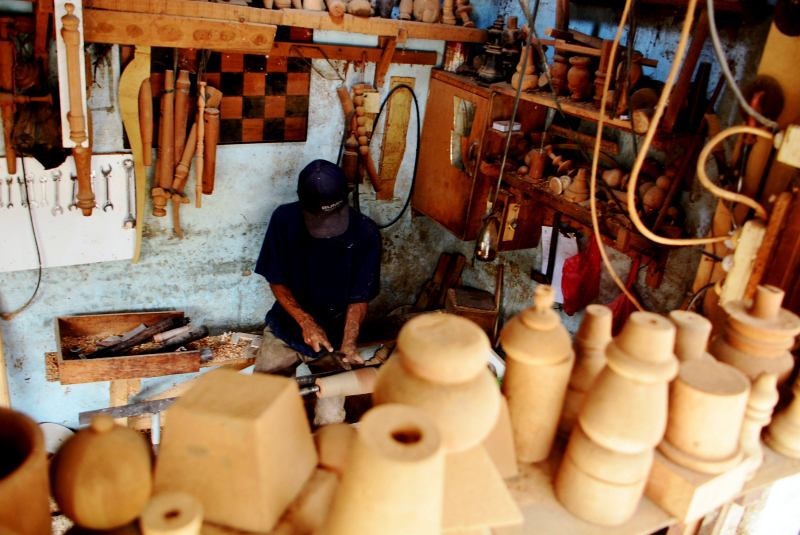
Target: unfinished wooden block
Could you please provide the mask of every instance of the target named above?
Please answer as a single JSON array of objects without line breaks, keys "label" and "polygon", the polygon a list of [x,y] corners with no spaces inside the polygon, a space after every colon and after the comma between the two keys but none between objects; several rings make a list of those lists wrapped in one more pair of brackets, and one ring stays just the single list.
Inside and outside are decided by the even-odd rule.
[{"label": "unfinished wooden block", "polygon": [[507,402],[504,396],[501,396],[501,408],[500,413],[494,428],[483,442],[483,446],[495,465],[501,476],[505,479],[517,476],[519,472],[514,444],[513,431]]},{"label": "unfinished wooden block", "polygon": [[603,305],[591,304],[586,307],[585,312],[578,331],[575,336],[573,346],[576,357],[575,365],[571,375],[565,399],[564,407],[559,426],[559,432],[565,435],[569,434],[575,426],[581,404],[592,385],[607,363],[605,352],[606,348],[612,337],[611,333],[613,316],[611,310]]},{"label": "unfinished wooden block", "polygon": [[47,456],[42,432],[38,424],[26,415],[0,406],[0,532],[19,535],[51,535],[51,520],[49,500],[49,486],[47,467]]},{"label": "unfinished wooden block", "polygon": [[740,445],[745,455],[749,470],[747,478],[749,480],[753,478],[763,462],[764,458],[764,452],[761,440],[761,434],[764,427],[770,423],[773,410],[779,399],[779,394],[777,389],[778,375],[774,373],[763,373],[753,383],[748,402],[740,437]]},{"label": "unfinished wooden block", "polygon": [[321,527],[328,514],[335,495],[339,488],[339,478],[334,472],[318,468],[314,472],[295,501],[291,504],[270,535],[311,535]]},{"label": "unfinished wooden block", "polygon": [[681,310],[674,310],[669,313],[669,319],[676,325],[675,355],[681,362],[697,358],[701,358],[705,355],[712,328],[711,322],[706,318],[697,313]]},{"label": "unfinished wooden block", "polygon": [[686,468],[708,474],[720,474],[740,464],[744,455],[738,443],[750,391],[750,381],[743,373],[731,366],[712,359],[696,358],[682,362],[678,378],[671,384],[668,424],[664,439],[657,449],[670,460]]},{"label": "unfinished wooden block", "polygon": [[704,474],[685,468],[674,463],[657,451],[655,455],[651,471],[645,489],[645,496],[682,522],[687,523],[697,520],[724,504],[734,499],[743,488],[747,475],[747,463],[740,463],[722,473],[713,475]]},{"label": "unfinished wooden block", "polygon": [[337,423],[320,427],[314,435],[315,442],[319,459],[319,466],[336,474],[341,478],[345,470],[356,431],[353,427],[346,423]]},{"label": "unfinished wooden block", "polygon": [[774,417],[764,438],[766,443],[769,447],[785,456],[796,458],[800,458],[800,375],[793,385],[792,391],[794,395],[794,398],[788,407]]},{"label": "unfinished wooden block", "polygon": [[202,501],[207,520],[243,530],[265,532],[271,529],[289,504],[293,502],[317,465],[317,455],[297,383],[291,379],[264,374],[244,375],[222,369],[203,375],[195,386],[170,407],[170,421],[164,432],[155,474],[155,492],[180,491],[191,493]]},{"label": "unfinished wooden block", "polygon": [[794,361],[789,351],[794,344],[795,338],[800,331],[800,317],[781,307],[784,295],[783,289],[761,284],[757,288],[753,301],[743,300],[729,301],[722,306],[728,315],[722,332],[713,338],[709,346],[709,353],[719,360],[732,365],[742,371],[754,382],[761,373],[775,373],[784,379],[793,367]]},{"label": "unfinished wooden block", "polygon": [[51,464],[52,493],[62,511],[78,525],[92,530],[110,530],[126,525],[138,517],[149,501],[152,487],[152,471],[150,446],[142,435],[132,430],[116,425],[110,415],[100,415],[93,418],[91,424],[74,435],[58,450]]},{"label": "unfinished wooden block", "polygon": [[407,535],[439,535],[441,528],[444,487],[444,455],[443,442],[434,419],[418,408],[397,404],[385,404],[373,408],[365,414],[358,429],[349,462],[327,519],[318,531],[318,535],[351,535],[355,533],[363,535]]},{"label": "unfinished wooden block", "polygon": [[416,317],[405,324],[400,333],[393,357],[381,367],[373,395],[373,404],[400,403],[421,408],[434,418],[441,433],[445,449],[449,452],[464,451],[480,444],[494,427],[500,410],[500,395],[495,378],[487,368],[490,350],[488,337],[474,322],[451,314],[427,314]]},{"label": "unfinished wooden block", "polygon": [[524,310],[504,326],[500,335],[501,344],[507,355],[507,367],[503,382],[503,391],[508,400],[518,459],[523,462],[540,462],[548,457],[554,441],[575,357],[570,337],[559,316],[552,308],[555,292],[549,285],[538,285],[534,293],[535,306]]}]

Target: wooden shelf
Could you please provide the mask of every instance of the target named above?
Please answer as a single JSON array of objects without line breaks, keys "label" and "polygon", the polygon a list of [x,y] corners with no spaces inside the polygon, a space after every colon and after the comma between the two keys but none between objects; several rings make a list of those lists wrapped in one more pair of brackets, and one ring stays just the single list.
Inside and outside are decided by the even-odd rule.
[{"label": "wooden shelf", "polygon": [[486,42],[488,34],[486,30],[443,24],[433,24],[375,17],[365,18],[346,14],[340,19],[331,18],[326,10],[322,12],[292,9],[277,10],[228,5],[192,0],[85,0],[82,7],[96,10],[161,15],[201,19],[299,27],[313,29],[349,32],[378,36],[479,43]]}]

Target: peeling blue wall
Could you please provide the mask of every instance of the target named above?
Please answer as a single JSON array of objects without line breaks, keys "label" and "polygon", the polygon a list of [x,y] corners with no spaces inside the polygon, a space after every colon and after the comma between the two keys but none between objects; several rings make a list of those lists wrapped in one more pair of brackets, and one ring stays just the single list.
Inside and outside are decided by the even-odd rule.
[{"label": "peeling blue wall", "polygon": [[[78,314],[171,309],[185,310],[195,324],[209,324],[214,335],[229,330],[257,331],[274,300],[264,279],[251,273],[272,211],[280,204],[295,200],[296,176],[308,161],[318,158],[335,160],[344,123],[335,89],[340,82],[324,79],[314,72],[311,83],[309,135],[306,143],[252,144],[218,148],[217,183],[213,196],[204,198],[202,210],[186,207],[180,212],[186,240],[173,237],[171,218],[146,217],[141,263],[119,262],[45,269],[39,294],[29,308],[11,321],[1,324],[13,406],[37,419],[77,427],[78,413],[109,406],[109,383],[97,383],[67,386],[45,382],[45,352],[56,350],[53,317]],[[474,244],[461,242],[428,219],[407,214],[399,224],[383,232],[384,246],[381,293],[371,307],[371,314],[380,315],[400,305],[413,303],[423,283],[431,276],[440,251],[460,252],[470,258]],[[646,307],[662,312],[677,306],[684,298],[699,258],[697,250],[682,249],[672,254],[663,286],[655,293],[643,284],[643,272],[637,280]],[[534,285],[529,276],[531,268],[541,268],[541,249],[503,253],[507,276],[502,307],[506,319],[530,304]],[[104,89],[94,88],[95,133],[106,133],[94,144],[98,153],[122,150],[116,101],[102,91],[116,91],[115,62],[99,67]],[[680,19],[643,16],[635,47],[660,62],[656,77],[664,79],[677,41]],[[764,24],[726,28],[722,35],[737,66],[737,77],[753,75],[768,27]],[[416,118],[412,114],[409,141],[393,201],[374,201],[372,193],[361,193],[363,211],[382,223],[399,211],[409,187],[415,147]],[[26,301],[36,284],[36,271],[0,273],[0,310],[13,310]],[[607,38],[613,37],[619,11],[573,5],[572,27]],[[416,77],[416,92],[424,118],[430,67],[392,65],[387,75]],[[473,0],[479,27],[489,27],[499,11],[522,16],[516,3]],[[701,233],[709,223],[714,200],[697,192],[694,197],[686,195],[687,206],[692,208],[695,231]],[[496,264],[465,267],[464,284],[493,290]],[[317,31],[314,40],[355,45],[377,45],[377,38]],[[145,398],[191,376],[185,375],[143,380],[143,391],[135,399]],[[553,24],[555,1],[541,3],[536,27],[540,33]],[[723,125],[735,122],[735,109],[726,91],[721,103]],[[440,58],[445,43],[409,40],[406,48],[436,50]],[[624,280],[630,267],[629,258],[611,251],[612,259]],[[600,302],[607,302],[618,292],[604,272]],[[581,314],[563,319],[571,332],[577,329]],[[633,159],[628,142],[623,137],[624,161]],[[329,71],[324,61],[316,61],[315,66],[324,73]],[[368,66],[364,79],[372,81],[374,66]],[[708,46],[701,60],[712,61]],[[351,69],[348,86],[356,81]],[[149,199],[147,213],[153,213]]]}]

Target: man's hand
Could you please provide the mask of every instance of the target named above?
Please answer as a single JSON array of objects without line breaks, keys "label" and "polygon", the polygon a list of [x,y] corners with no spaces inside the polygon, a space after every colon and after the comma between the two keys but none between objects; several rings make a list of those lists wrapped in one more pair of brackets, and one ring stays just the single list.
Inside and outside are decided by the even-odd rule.
[{"label": "man's hand", "polygon": [[342,360],[351,364],[359,365],[364,364],[364,360],[360,353],[356,348],[355,344],[346,344],[348,345],[343,345],[340,351],[342,355],[343,359]]},{"label": "man's hand", "polygon": [[307,320],[301,324],[304,342],[312,347],[315,352],[319,352],[323,347],[331,352],[334,350],[328,339],[324,330],[315,322],[311,320]]}]

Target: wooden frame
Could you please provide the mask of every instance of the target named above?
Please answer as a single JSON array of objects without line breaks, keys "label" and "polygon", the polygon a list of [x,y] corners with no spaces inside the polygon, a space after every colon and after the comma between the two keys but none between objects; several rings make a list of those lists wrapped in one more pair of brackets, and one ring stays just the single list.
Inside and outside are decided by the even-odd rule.
[{"label": "wooden frame", "polygon": [[55,332],[57,344],[57,360],[60,383],[65,385],[124,379],[155,377],[177,374],[194,373],[200,370],[200,351],[191,351],[153,354],[149,355],[112,357],[91,359],[64,359],[63,336],[111,336],[132,330],[142,324],[150,325],[166,318],[184,318],[184,311],[168,311],[166,312],[152,312],[55,317]]}]

